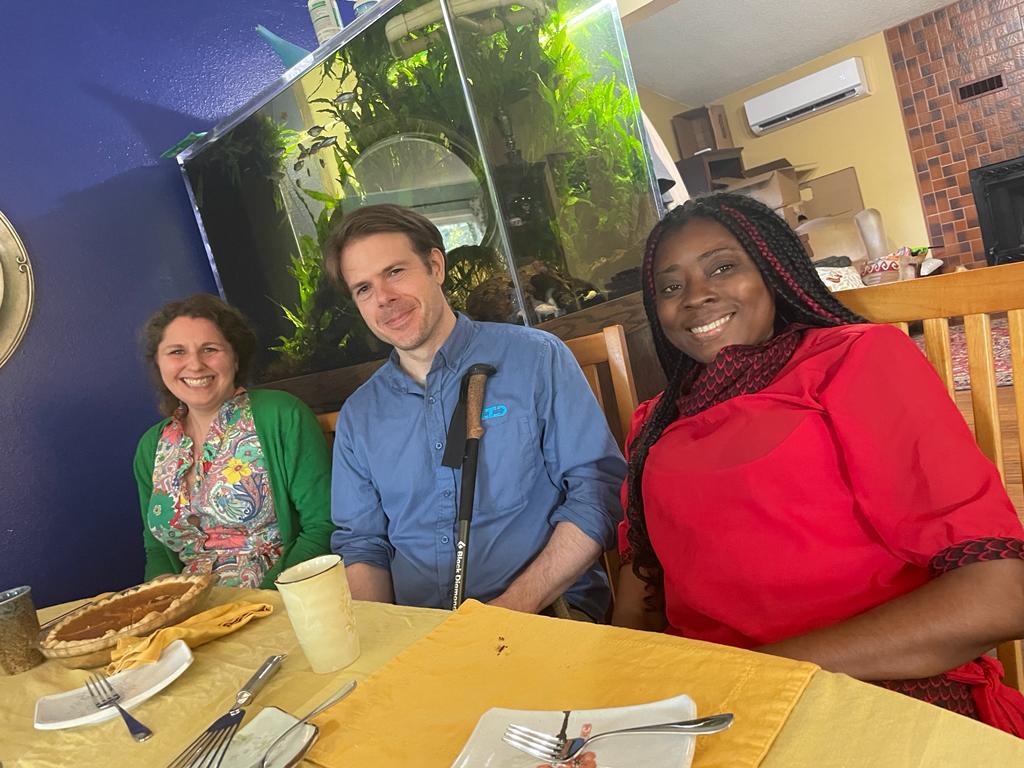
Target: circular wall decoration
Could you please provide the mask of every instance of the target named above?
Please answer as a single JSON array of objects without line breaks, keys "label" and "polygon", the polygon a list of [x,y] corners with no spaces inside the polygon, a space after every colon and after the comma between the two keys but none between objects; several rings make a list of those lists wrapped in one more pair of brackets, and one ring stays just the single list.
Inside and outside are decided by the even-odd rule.
[{"label": "circular wall decoration", "polygon": [[24,245],[7,218],[0,212],[0,367],[11,357],[23,337],[28,325],[34,302],[34,283],[31,265]]}]

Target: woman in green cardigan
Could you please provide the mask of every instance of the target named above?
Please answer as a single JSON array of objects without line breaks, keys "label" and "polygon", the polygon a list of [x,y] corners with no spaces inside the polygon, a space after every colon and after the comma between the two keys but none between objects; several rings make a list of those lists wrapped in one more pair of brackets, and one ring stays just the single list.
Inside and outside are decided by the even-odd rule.
[{"label": "woman in green cardigan", "polygon": [[135,454],[134,471],[139,490],[146,556],[146,580],[165,573],[213,573],[221,585],[270,588],[280,570],[330,551],[330,460],[323,436],[313,412],[290,394],[271,390],[246,390],[242,385],[256,346],[256,337],[240,312],[212,295],[198,294],[164,306],[147,321],[142,334],[145,357],[155,376],[165,418],[143,434]]}]

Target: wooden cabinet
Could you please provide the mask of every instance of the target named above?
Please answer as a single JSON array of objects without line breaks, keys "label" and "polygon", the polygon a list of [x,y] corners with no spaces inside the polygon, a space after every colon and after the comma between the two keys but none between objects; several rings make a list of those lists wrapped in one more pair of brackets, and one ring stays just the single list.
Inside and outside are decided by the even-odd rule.
[{"label": "wooden cabinet", "polygon": [[714,179],[724,177],[735,179],[744,177],[742,154],[742,148],[704,151],[691,157],[680,160],[676,164],[690,196],[705,195],[715,190]]}]

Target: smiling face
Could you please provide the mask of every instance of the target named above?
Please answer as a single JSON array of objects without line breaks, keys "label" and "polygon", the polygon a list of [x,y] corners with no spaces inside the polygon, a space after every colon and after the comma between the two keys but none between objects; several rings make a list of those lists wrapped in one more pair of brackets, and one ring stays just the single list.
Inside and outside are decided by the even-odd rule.
[{"label": "smiling face", "polygon": [[442,290],[444,278],[444,257],[439,249],[431,249],[426,263],[414,249],[408,236],[398,232],[369,234],[346,245],[340,255],[340,273],[366,323],[375,336],[403,353],[418,354],[435,352],[446,339],[454,320]]},{"label": "smiling face", "polygon": [[700,363],[709,363],[725,346],[758,344],[772,337],[775,318],[775,301],[757,266],[738,241],[725,227],[710,219],[695,218],[662,240],[658,247],[653,264],[655,296],[658,319],[667,338],[677,349]]},{"label": "smiling face", "polygon": [[235,379],[238,368],[235,352],[216,324],[208,319],[179,316],[167,325],[157,349],[156,360],[162,381],[169,391],[192,411],[203,414],[215,411],[236,391]]}]

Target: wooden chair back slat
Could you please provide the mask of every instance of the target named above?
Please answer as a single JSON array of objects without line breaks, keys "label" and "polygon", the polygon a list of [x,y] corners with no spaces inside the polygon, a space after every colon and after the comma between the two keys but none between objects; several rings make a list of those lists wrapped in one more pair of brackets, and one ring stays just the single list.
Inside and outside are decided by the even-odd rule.
[{"label": "wooden chair back slat", "polygon": [[891,324],[906,335],[909,336],[910,334],[909,323],[905,322],[896,322]]},{"label": "wooden chair back slat", "polygon": [[949,322],[947,318],[930,318],[923,321],[926,354],[945,386],[950,397],[954,399],[954,381],[949,331]]},{"label": "wooden chair back slat", "polygon": [[964,323],[968,357],[968,367],[970,380],[975,437],[982,450],[995,465],[1004,479],[1003,449],[998,409],[991,335],[991,320],[988,314],[973,314],[964,316]]},{"label": "wooden chair back slat", "polygon": [[604,410],[605,406],[605,399],[603,395],[599,372],[596,366],[588,366],[582,369],[585,378],[599,404]]},{"label": "wooden chair back slat", "polygon": [[[1024,262],[836,293],[836,297],[853,311],[873,321],[897,325],[923,320],[926,355],[973,428],[979,447],[998,469],[1012,497],[1020,499],[1024,450],[1020,440],[1022,418],[1024,414]],[[954,388],[949,335],[949,318],[963,318],[970,380],[970,412]],[[996,386],[990,314],[1007,312],[1013,382],[1012,389]],[[996,651],[1005,668],[1004,682],[1024,691],[1024,668],[1020,641],[1002,643]],[[1009,453],[1004,446],[1004,440],[1016,445],[1016,449]],[[1023,511],[1018,501],[1018,515]]]},{"label": "wooden chair back slat", "polygon": [[[628,433],[632,416],[638,404],[638,398],[629,358],[624,329],[620,324],[604,328],[601,332],[565,341],[568,347],[575,357],[605,414],[612,432],[622,448]],[[611,382],[611,394],[616,402],[611,404],[601,384],[600,367],[606,366]]]},{"label": "wooden chair back slat", "polygon": [[1024,422],[1024,309],[1008,311],[1008,326],[1011,351],[1011,367],[1014,386],[1014,398],[1017,417],[1017,432],[1015,436],[1017,440],[1019,462],[1018,467],[1024,475],[1024,436],[1022,426]]},{"label": "wooden chair back slat", "polygon": [[339,413],[337,410],[332,412],[317,414],[317,419],[329,447],[333,450],[334,439],[336,428],[336,424]]},{"label": "wooden chair back slat", "polygon": [[1024,681],[1024,656],[1022,656],[1022,643],[1018,641],[1002,643],[996,649],[997,657],[1002,664],[1004,669],[1003,683],[1022,691],[1021,681]]}]

